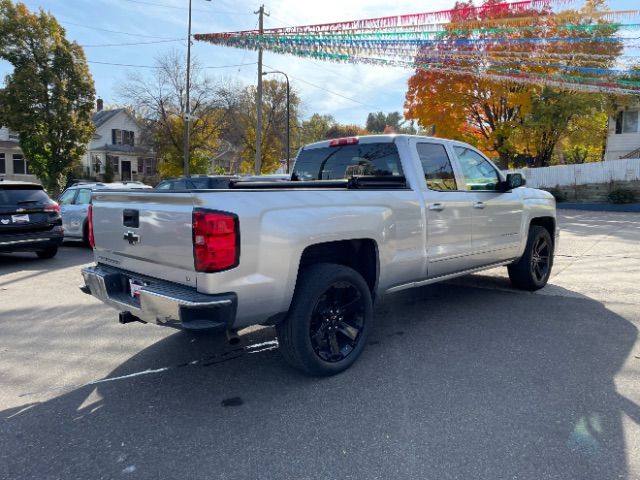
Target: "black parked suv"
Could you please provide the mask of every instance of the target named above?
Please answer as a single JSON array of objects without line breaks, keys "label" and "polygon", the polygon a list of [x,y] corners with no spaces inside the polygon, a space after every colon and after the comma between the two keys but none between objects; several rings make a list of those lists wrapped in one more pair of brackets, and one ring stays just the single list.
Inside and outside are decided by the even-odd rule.
[{"label": "black parked suv", "polygon": [[56,202],[51,200],[41,185],[32,183],[7,181],[0,179],[0,252],[34,252],[41,258],[51,258],[56,255],[57,251],[63,240],[62,220],[60,214],[60,208]]}]

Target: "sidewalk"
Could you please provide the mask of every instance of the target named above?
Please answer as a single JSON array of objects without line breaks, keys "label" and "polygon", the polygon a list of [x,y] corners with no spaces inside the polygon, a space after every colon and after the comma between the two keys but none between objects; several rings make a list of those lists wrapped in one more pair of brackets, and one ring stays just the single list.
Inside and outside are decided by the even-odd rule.
[{"label": "sidewalk", "polygon": [[558,209],[582,210],[593,211],[623,212],[640,213],[640,203],[626,204],[593,203],[582,203],[560,202],[556,205]]}]

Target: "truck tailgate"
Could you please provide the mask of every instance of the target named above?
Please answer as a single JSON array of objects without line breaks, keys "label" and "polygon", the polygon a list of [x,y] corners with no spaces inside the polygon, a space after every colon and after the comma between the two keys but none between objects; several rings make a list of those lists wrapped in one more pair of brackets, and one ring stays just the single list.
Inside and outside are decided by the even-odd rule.
[{"label": "truck tailgate", "polygon": [[93,193],[92,202],[96,262],[114,266],[147,276],[160,278],[185,285],[196,286],[196,279],[193,253],[192,230],[193,195],[189,193],[167,193],[155,191],[138,192],[128,191],[98,191]]}]

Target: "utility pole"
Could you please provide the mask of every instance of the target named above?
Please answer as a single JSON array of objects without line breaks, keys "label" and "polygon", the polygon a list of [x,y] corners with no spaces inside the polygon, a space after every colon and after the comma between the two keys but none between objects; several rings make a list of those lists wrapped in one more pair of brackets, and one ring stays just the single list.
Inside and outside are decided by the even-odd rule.
[{"label": "utility pole", "polygon": [[191,46],[192,6],[192,0],[189,0],[188,26],[187,51],[186,89],[186,104],[184,122],[183,160],[184,164],[184,175],[185,177],[189,176],[189,154],[190,134],[189,130],[190,116],[190,68]]},{"label": "utility pole", "polygon": [[[261,175],[261,157],[262,153],[261,149],[262,137],[262,60],[263,51],[261,46],[258,51],[258,79],[256,99],[257,118],[256,127],[256,146],[255,169],[255,175]],[[254,14],[259,14],[259,34],[262,35],[264,30],[263,21],[265,13],[264,10],[264,5],[261,5],[258,11],[254,12]],[[268,12],[266,15],[269,16]]]},{"label": "utility pole", "polygon": [[187,57],[186,82],[186,101],[184,121],[183,162],[184,160],[184,176],[189,176],[190,141],[190,133],[189,129],[190,121],[190,72],[191,50],[192,8],[192,0],[189,0],[188,19]]}]

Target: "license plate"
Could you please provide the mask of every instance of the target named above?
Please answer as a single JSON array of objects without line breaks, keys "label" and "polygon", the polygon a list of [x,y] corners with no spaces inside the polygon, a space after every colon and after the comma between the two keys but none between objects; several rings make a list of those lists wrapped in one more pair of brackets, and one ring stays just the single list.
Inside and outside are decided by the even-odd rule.
[{"label": "license plate", "polygon": [[140,290],[145,286],[144,282],[132,279],[129,279],[130,290],[130,294],[132,298],[140,299],[139,298],[140,294]]},{"label": "license plate", "polygon": [[13,223],[27,223],[30,221],[29,216],[28,214],[20,214],[16,215],[12,215],[11,219]]}]

